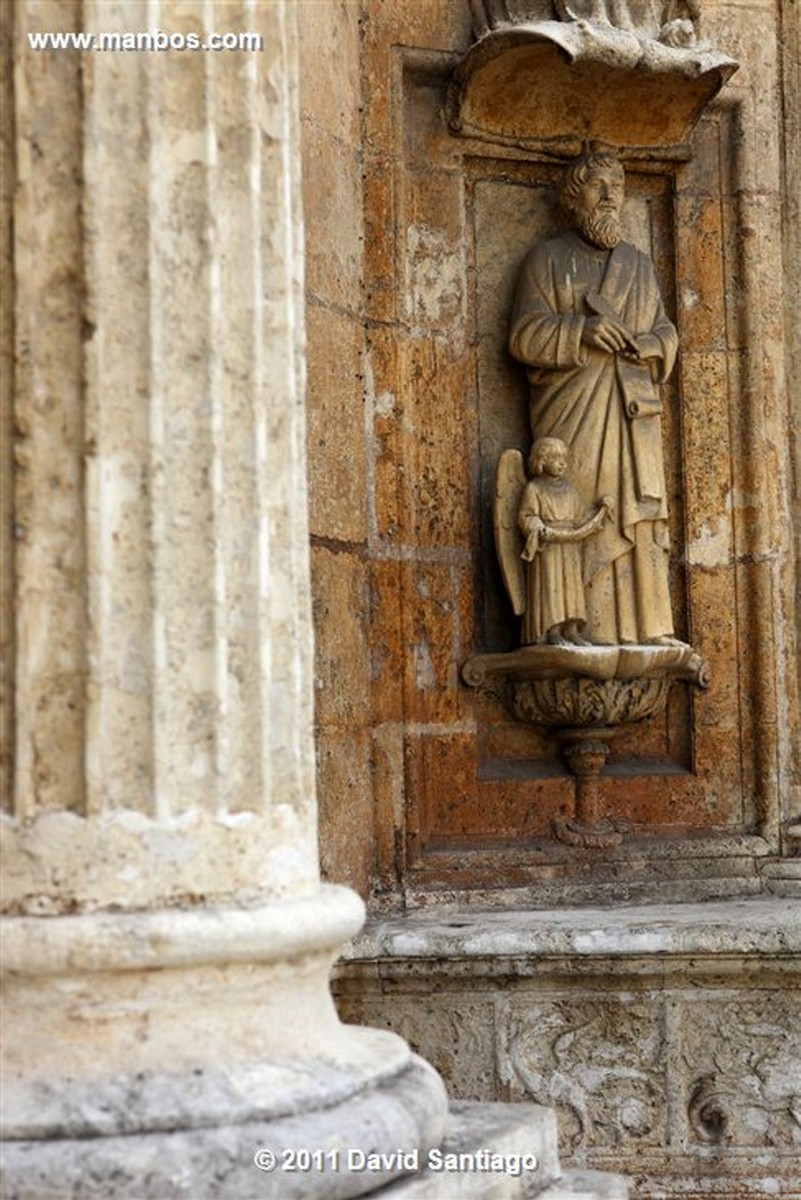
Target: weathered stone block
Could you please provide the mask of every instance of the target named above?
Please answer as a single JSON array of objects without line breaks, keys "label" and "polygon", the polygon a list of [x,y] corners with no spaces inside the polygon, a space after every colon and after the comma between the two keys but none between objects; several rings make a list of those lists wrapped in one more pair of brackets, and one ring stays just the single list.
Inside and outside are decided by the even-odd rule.
[{"label": "weathered stone block", "polygon": [[666,1138],[667,1116],[665,1101],[665,1035],[659,1003],[649,999],[615,996],[572,998],[524,1005],[514,1001],[500,1019],[500,1075],[508,1087],[510,1098],[528,1097],[557,1107],[562,1140],[574,1149],[578,1147],[658,1145]]},{"label": "weathered stone block", "polygon": [[358,143],[361,125],[360,86],[360,5],[358,0],[343,0],[338,4],[306,4],[298,24],[298,45],[301,112],[323,128],[334,137],[354,146]]},{"label": "weathered stone block", "polygon": [[408,668],[408,660],[403,648],[405,644],[402,637],[404,581],[409,568],[407,564],[395,559],[387,559],[372,562],[370,577],[370,675],[373,699],[373,719],[377,725],[403,720],[405,695],[405,674]]},{"label": "weathered stone block", "polygon": [[321,871],[327,880],[349,886],[365,897],[371,890],[374,856],[374,791],[370,732],[364,729],[350,728],[345,732],[319,731],[316,741],[318,809],[321,851]]},{"label": "weathered stone block", "polygon": [[311,303],[306,311],[309,348],[307,360],[308,390],[307,452],[309,461],[310,531],[313,536],[356,542],[367,540],[367,449],[365,441],[364,396],[361,374],[362,332],[355,319]]},{"label": "weathered stone block", "polygon": [[[360,214],[362,201],[361,174],[355,150],[330,135],[306,118],[303,123],[302,155],[304,179],[304,195],[313,199],[305,214],[307,241],[305,266],[307,291],[322,302],[355,312],[360,310],[362,291],[362,251]],[[343,214],[348,214],[348,220],[342,221]]]},{"label": "weathered stone block", "polygon": [[[400,250],[394,233],[398,226],[397,198],[392,159],[387,153],[366,153],[364,159],[363,181],[365,256],[365,289],[364,302],[366,315],[376,322],[395,322],[400,317],[400,283],[397,270],[397,261]],[[376,96],[372,91],[370,109],[372,113]]]},{"label": "weathered stone block", "polygon": [[674,1135],[698,1146],[716,1145],[737,1148],[801,1147],[801,1127],[798,1117],[801,1100],[801,994],[757,987],[722,996],[686,997],[680,1002],[677,1017],[679,1046],[678,1055],[684,1099]]},{"label": "weathered stone block", "polygon": [[465,219],[462,175],[456,172],[429,171],[408,171],[409,202],[406,210],[403,255],[404,276],[402,290],[404,299],[403,316],[413,329],[435,329],[457,345],[463,337],[466,305],[464,263]]},{"label": "weathered stone block", "polygon": [[496,1077],[494,1005],[484,998],[468,999],[449,990],[434,993],[418,992],[419,983],[411,982],[412,995],[404,996],[404,984],[389,987],[394,991],[391,1019],[384,1001],[363,1000],[358,994],[343,995],[339,1008],[344,1020],[377,1027],[391,1028],[406,1040],[413,1049],[422,1044],[436,1049],[432,1064],[451,1085],[450,1095],[457,1100],[479,1100],[486,1096],[500,1094]]},{"label": "weathered stone block", "polygon": [[416,860],[422,838],[423,843],[438,833],[457,835],[472,832],[480,809],[474,757],[474,741],[469,733],[438,734],[408,735],[405,748],[410,855]]},{"label": "weathered stone block", "polygon": [[[460,347],[430,335],[408,340],[402,346],[401,385],[404,402],[404,465],[403,490],[409,506],[398,513],[402,523],[402,541],[418,547],[468,547],[470,543],[470,475],[469,448],[473,443],[475,414],[470,399],[471,391],[466,361],[459,357]],[[459,453],[454,453],[454,430],[459,430]]]},{"label": "weathered stone block", "polygon": [[725,281],[721,248],[723,237],[721,204],[718,197],[706,198],[679,195],[676,199],[676,220],[679,233],[676,246],[677,262],[679,333],[683,351],[725,351]]},{"label": "weathered stone block", "polygon": [[318,637],[315,672],[316,718],[318,726],[325,730],[362,728],[367,722],[370,709],[369,688],[369,653],[367,641],[368,606],[369,600],[365,563],[360,555],[349,550],[316,545],[312,551],[313,611]]}]

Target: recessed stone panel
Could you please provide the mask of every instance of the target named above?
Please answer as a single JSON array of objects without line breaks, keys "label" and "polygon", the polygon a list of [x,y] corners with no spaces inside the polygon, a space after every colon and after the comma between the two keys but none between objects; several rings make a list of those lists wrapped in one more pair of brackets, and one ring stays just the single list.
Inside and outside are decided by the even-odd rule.
[{"label": "recessed stone panel", "polygon": [[682,999],[677,1014],[684,1099],[682,1137],[697,1146],[756,1147],[801,1147],[801,996],[791,991],[781,992],[764,989],[711,999]]},{"label": "recessed stone panel", "polygon": [[512,1003],[502,1033],[500,1071],[512,1099],[528,1099],[557,1107],[563,1139],[575,1150],[581,1147],[655,1145],[664,1140],[667,1116],[664,1102],[666,1055],[662,1017],[659,1002],[622,996]]}]

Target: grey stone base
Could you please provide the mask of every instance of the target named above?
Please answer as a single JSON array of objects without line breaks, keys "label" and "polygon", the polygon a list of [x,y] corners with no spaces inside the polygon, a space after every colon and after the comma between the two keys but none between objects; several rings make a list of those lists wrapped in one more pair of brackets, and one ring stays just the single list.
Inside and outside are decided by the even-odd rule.
[{"label": "grey stone base", "polygon": [[628,1200],[628,1186],[623,1176],[590,1171],[560,1172],[555,1112],[534,1104],[452,1104],[443,1138],[433,1145],[430,1134],[442,1125],[438,1080],[427,1064],[416,1061],[392,1087],[381,1086],[354,1102],[270,1123],[256,1122],[172,1133],[5,1143],[2,1200],[244,1200],[344,1200],[361,1195],[389,1200],[609,1200]]},{"label": "grey stone base", "polygon": [[487,1101],[531,1101],[557,1110],[562,1165],[575,1170],[621,1170],[631,1181],[632,1196],[670,1198],[774,1196],[801,1198],[801,907],[796,900],[773,898],[699,904],[547,910],[422,912],[372,921],[337,968],[333,987],[345,1019],[395,1030],[440,1071],[453,1098]]},{"label": "grey stone base", "polygon": [[[4,1144],[0,1192],[5,1200],[278,1200],[347,1200],[392,1180],[405,1170],[403,1155],[424,1155],[443,1138],[447,1119],[447,1102],[441,1080],[427,1064],[413,1057],[410,1065],[396,1076],[343,1101],[281,1119],[172,1132],[46,1140],[9,1141]],[[369,1154],[385,1155],[385,1165],[376,1165],[370,1170],[348,1170],[348,1155],[358,1162]]]}]

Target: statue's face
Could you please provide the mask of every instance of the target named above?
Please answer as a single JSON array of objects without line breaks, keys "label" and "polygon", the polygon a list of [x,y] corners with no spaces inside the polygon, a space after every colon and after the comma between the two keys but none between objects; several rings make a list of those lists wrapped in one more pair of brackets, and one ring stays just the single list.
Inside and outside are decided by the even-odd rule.
[{"label": "statue's face", "polygon": [[624,174],[612,167],[599,166],[591,170],[586,179],[579,184],[573,207],[576,225],[583,237],[600,248],[611,249],[619,242],[621,234],[621,214],[625,192]]},{"label": "statue's face", "polygon": [[568,460],[566,448],[561,445],[548,445],[541,450],[541,462],[544,473],[555,478],[562,478],[566,473],[568,466]]},{"label": "statue's face", "polygon": [[616,214],[619,218],[622,208],[625,190],[623,174],[610,167],[599,167],[592,170],[584,182],[578,185],[578,191],[575,202],[575,211],[579,219],[585,220],[605,214]]}]

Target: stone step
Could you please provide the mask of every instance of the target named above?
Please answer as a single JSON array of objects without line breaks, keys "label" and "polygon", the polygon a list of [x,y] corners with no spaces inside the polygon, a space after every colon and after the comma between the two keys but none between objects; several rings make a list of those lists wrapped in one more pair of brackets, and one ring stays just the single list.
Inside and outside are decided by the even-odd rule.
[{"label": "stone step", "polygon": [[629,1189],[627,1178],[623,1175],[587,1170],[568,1170],[557,1181],[549,1185],[542,1191],[536,1194],[536,1200],[628,1200]]},{"label": "stone step", "polygon": [[391,1200],[534,1200],[628,1200],[628,1186],[622,1176],[586,1171],[559,1172],[556,1119],[554,1110],[533,1104],[471,1103],[458,1102],[451,1105],[449,1129],[441,1146],[421,1156],[419,1171],[368,1194]]}]

